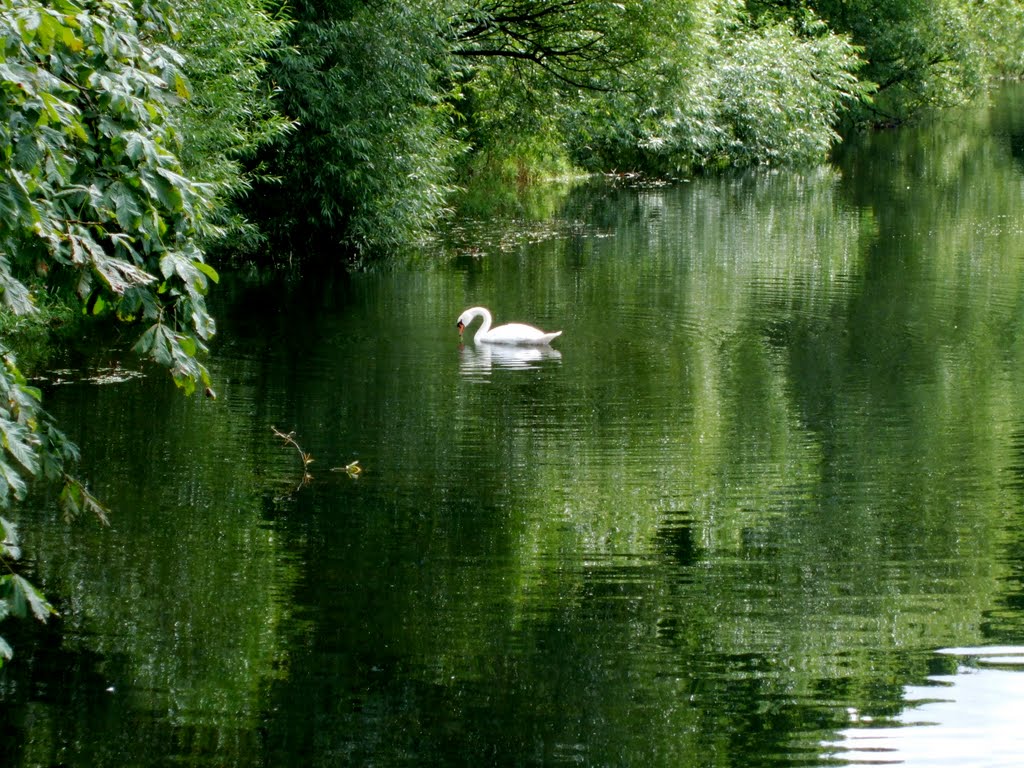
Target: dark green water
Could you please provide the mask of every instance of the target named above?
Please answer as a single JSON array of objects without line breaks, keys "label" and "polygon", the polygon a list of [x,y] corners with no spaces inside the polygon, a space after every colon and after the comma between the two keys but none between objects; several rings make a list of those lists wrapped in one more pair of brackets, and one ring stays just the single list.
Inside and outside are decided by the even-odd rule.
[{"label": "dark green water", "polygon": [[[832,167],[637,189],[577,187],[542,224],[460,221],[442,264],[375,275],[262,284],[228,276],[220,290],[220,336],[210,363],[220,398],[186,399],[161,375],[140,376],[131,357],[86,362],[45,381],[46,402],[84,452],[81,474],[114,510],[110,529],[84,519],[66,526],[50,506],[18,511],[34,575],[63,616],[45,628],[4,624],[18,655],[0,673],[0,764],[7,766],[320,766],[363,765],[818,766],[892,758],[910,765],[1011,765],[1024,749],[1012,711],[1024,712],[1024,191],[1024,90],[1010,89],[995,108],[925,128],[869,135],[844,150]],[[564,332],[552,354],[510,357],[459,343],[454,324],[463,308],[489,305],[499,322],[524,321]],[[272,425],[291,433],[315,459],[305,486],[297,452],[273,436]],[[355,460],[365,469],[358,478],[332,470]]]}]

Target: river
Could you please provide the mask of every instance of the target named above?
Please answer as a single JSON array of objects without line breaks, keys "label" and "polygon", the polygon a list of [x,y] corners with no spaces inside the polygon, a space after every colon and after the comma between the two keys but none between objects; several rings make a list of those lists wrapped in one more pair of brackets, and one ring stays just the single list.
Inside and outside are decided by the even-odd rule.
[{"label": "river", "polygon": [[[62,614],[46,626],[3,624],[17,655],[0,672],[3,766],[323,766],[356,765],[822,766],[894,761],[916,766],[1017,764],[1024,750],[1018,715],[1024,706],[1024,89],[1012,86],[996,102],[920,126],[855,137],[821,168],[740,174],[661,185],[624,180],[579,184],[540,200],[531,217],[459,218],[422,264],[331,279],[225,274],[214,300],[220,331],[209,360],[218,398],[183,397],[167,377],[119,351],[73,360],[41,377],[46,405],[83,451],[78,474],[112,508],[109,528],[87,518],[65,523],[44,493],[18,512],[30,573]],[[489,306],[498,322],[521,321],[564,332],[548,350],[502,351],[459,339],[455,319],[471,305]]]}]

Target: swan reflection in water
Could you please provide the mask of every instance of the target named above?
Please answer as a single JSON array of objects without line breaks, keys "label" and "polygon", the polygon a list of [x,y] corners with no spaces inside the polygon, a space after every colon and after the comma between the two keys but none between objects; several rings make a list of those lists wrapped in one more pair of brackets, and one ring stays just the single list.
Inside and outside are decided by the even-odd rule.
[{"label": "swan reflection in water", "polygon": [[460,345],[460,372],[464,375],[489,375],[494,368],[516,370],[536,370],[548,364],[561,363],[561,353],[549,346],[510,346],[482,344],[476,347]]}]

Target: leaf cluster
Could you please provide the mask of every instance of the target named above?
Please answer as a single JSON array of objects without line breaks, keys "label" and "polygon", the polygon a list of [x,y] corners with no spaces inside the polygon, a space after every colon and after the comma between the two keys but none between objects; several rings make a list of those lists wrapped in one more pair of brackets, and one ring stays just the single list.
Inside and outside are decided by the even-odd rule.
[{"label": "leaf cluster", "polygon": [[845,36],[833,33],[813,15],[754,23],[737,0],[706,0],[666,14],[654,31],[651,56],[641,85],[629,91],[581,100],[563,107],[565,132],[576,163],[595,170],[614,168],[666,175],[731,166],[820,162],[839,137],[834,129],[846,107],[870,94],[871,87],[857,76],[863,64],[859,49]]},{"label": "leaf cluster", "polygon": [[[181,139],[169,114],[189,93],[179,54],[153,36],[174,34],[158,3],[136,7],[124,0],[113,0],[95,7],[79,6],[67,0],[51,3],[6,0],[0,7],[0,30],[4,31],[0,77],[0,169],[7,183],[0,185],[0,215],[6,224],[0,234],[0,296],[7,311],[20,315],[35,311],[26,276],[42,273],[77,296],[89,314],[109,313],[124,322],[141,322],[150,326],[137,349],[170,368],[176,382],[188,392],[209,376],[196,358],[215,329],[205,305],[204,294],[217,273],[205,261],[195,242],[212,229],[207,219],[216,191],[185,176],[178,157]],[[147,342],[159,326],[169,330],[175,352],[168,359]]]},{"label": "leaf cluster", "polygon": [[[0,621],[10,616],[25,618],[30,608],[34,617],[41,621],[45,621],[52,615],[57,615],[56,611],[32,583],[19,574],[12,572],[0,576]],[[0,545],[0,557],[17,549],[16,540],[12,540],[14,526],[0,517],[0,526],[8,536]],[[0,666],[13,657],[13,650],[10,644],[0,635]]]}]

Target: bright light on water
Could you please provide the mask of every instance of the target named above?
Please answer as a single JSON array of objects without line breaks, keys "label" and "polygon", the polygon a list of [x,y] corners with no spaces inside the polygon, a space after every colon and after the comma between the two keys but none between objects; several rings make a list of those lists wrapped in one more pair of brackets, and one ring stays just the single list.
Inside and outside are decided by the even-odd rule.
[{"label": "bright light on water", "polygon": [[929,677],[930,685],[905,687],[905,697],[909,707],[890,724],[878,725],[867,723],[854,711],[849,714],[858,724],[841,732],[840,739],[829,745],[835,748],[834,757],[843,763],[856,766],[895,765],[915,767],[947,766],[989,768],[1020,766],[1024,755],[1024,730],[1021,726],[1024,712],[1024,647],[1000,646],[985,648],[951,648],[939,652],[965,658],[956,674]]}]

